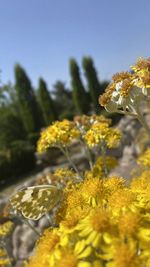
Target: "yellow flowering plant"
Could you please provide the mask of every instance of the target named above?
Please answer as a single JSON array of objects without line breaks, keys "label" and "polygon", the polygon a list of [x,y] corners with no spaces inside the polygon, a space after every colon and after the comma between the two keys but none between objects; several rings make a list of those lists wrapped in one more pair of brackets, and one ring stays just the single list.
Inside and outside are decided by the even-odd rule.
[{"label": "yellow flowering plant", "polygon": [[150,135],[150,130],[148,125],[145,120],[143,115],[142,110],[143,105],[140,104],[143,102],[149,104],[150,96],[150,58],[146,59],[142,58],[139,58],[135,65],[131,66],[131,72],[123,72],[113,75],[112,79],[112,83],[110,83],[106,89],[104,94],[100,96],[99,101],[101,106],[104,106],[108,112],[115,112],[123,114],[131,115],[137,118],[145,128]]},{"label": "yellow flowering plant", "polygon": [[[111,169],[115,167],[117,163],[116,159],[107,155],[107,150],[117,146],[121,138],[121,134],[119,130],[111,127],[111,121],[101,116],[91,115],[93,116],[79,116],[75,118],[73,122],[66,120],[52,124],[42,132],[37,147],[39,152],[45,151],[51,147],[57,147],[64,153],[70,164],[70,168],[58,169],[45,180],[49,185],[43,186],[43,180],[38,187],[29,187],[25,191],[21,191],[12,199],[19,211],[29,219],[38,219],[47,212],[54,210],[51,214],[53,222],[51,226],[46,229],[39,239],[35,247],[34,253],[25,263],[25,267],[150,267],[150,187],[149,150],[139,157],[138,162],[142,167],[140,173],[127,184],[124,178],[110,175]],[[141,116],[138,105],[140,100],[145,101],[145,96],[149,98],[149,82],[150,60],[141,59],[132,67],[133,73],[128,73],[124,72],[113,76],[113,81],[106,90],[104,94],[100,99],[101,103],[107,110],[137,116]],[[84,149],[89,162],[89,168],[81,171],[80,172],[72,160],[69,153],[75,139]],[[147,124],[140,118],[140,119],[148,131]],[[100,157],[96,152],[97,147],[101,153]],[[44,212],[40,214],[36,214],[42,210]],[[19,200],[21,204],[17,204]]]}]

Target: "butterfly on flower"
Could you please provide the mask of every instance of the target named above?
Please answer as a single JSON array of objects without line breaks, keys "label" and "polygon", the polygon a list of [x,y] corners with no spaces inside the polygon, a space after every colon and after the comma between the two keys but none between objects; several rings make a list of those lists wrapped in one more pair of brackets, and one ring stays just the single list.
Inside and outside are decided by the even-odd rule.
[{"label": "butterfly on flower", "polygon": [[63,194],[63,190],[62,189],[52,185],[40,185],[38,186],[34,186],[25,188],[19,191],[14,195],[11,197],[10,202],[12,209],[16,212],[14,213],[20,214],[27,219],[36,220],[40,219],[42,216],[54,208],[62,198]]}]

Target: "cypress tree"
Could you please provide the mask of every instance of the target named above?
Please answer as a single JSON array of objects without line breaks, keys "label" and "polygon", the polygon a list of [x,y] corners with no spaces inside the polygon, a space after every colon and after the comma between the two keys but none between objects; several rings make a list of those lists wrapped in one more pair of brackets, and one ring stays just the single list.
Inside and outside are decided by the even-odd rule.
[{"label": "cypress tree", "polygon": [[87,113],[89,110],[89,103],[88,99],[87,94],[83,85],[80,75],[80,71],[77,63],[75,59],[71,58],[69,63],[70,67],[71,82],[72,86],[73,94],[73,100],[76,108],[79,114]]},{"label": "cypress tree", "polygon": [[98,98],[101,93],[101,86],[97,76],[97,72],[93,61],[91,57],[83,57],[82,64],[83,68],[85,72],[85,76],[87,80],[88,86],[89,91],[95,112],[98,112],[100,109],[98,102]]},{"label": "cypress tree", "polygon": [[50,94],[47,88],[46,82],[41,78],[39,80],[38,97],[38,98],[43,115],[45,123],[45,125],[49,125],[50,124],[55,120],[57,119],[56,114],[56,110],[55,112],[54,106],[53,99],[52,99]]},{"label": "cypress tree", "polygon": [[5,149],[10,148],[11,144],[17,141],[25,140],[26,138],[26,133],[23,127],[22,121],[20,119],[17,115],[13,113],[11,107],[7,106],[9,107],[1,107],[0,110],[0,130],[1,128],[0,135],[0,149]]},{"label": "cypress tree", "polygon": [[15,86],[18,103],[20,114],[24,127],[28,134],[39,131],[42,125],[42,121],[40,112],[34,91],[31,85],[31,83],[24,69],[18,64],[15,67],[15,79],[16,81]]}]

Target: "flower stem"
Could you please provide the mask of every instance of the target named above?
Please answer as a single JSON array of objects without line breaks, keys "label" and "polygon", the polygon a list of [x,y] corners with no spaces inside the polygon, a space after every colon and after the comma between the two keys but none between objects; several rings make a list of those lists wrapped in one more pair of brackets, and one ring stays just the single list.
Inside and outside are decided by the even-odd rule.
[{"label": "flower stem", "polygon": [[150,129],[145,119],[144,118],[144,117],[141,112],[139,108],[139,106],[137,103],[136,108],[137,118],[142,125],[145,129],[149,136],[150,136]]},{"label": "flower stem", "polygon": [[63,148],[61,147],[60,149],[63,153],[70,164],[75,171],[78,175],[79,179],[83,180],[83,179],[78,169],[72,160],[69,154],[69,152],[67,148]]},{"label": "flower stem", "polygon": [[88,147],[82,139],[80,139],[80,142],[84,149],[85,155],[87,159],[91,170],[93,169],[93,162],[91,152]]},{"label": "flower stem", "polygon": [[106,178],[108,175],[108,170],[106,162],[106,149],[105,144],[101,143],[100,148],[103,162],[104,174]]}]

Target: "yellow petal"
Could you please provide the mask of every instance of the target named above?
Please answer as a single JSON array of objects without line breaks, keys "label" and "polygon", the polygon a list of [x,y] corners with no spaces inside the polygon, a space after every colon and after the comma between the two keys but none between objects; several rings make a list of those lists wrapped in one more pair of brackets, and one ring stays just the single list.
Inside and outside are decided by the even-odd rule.
[{"label": "yellow petal", "polygon": [[88,247],[79,255],[78,256],[79,259],[82,259],[89,256],[91,254],[92,248],[90,247]]},{"label": "yellow petal", "polygon": [[86,240],[86,244],[93,243],[93,242],[97,236],[97,235],[101,235],[95,231],[93,231],[88,237]]},{"label": "yellow petal", "polygon": [[78,242],[77,243],[75,247],[75,254],[80,254],[78,253],[82,252],[86,245],[84,240],[82,240]]},{"label": "yellow petal", "polygon": [[94,261],[94,262],[92,267],[103,267],[104,266],[102,262],[98,260]]},{"label": "yellow petal", "polygon": [[88,262],[82,262],[78,263],[77,267],[92,267],[92,264]]}]

